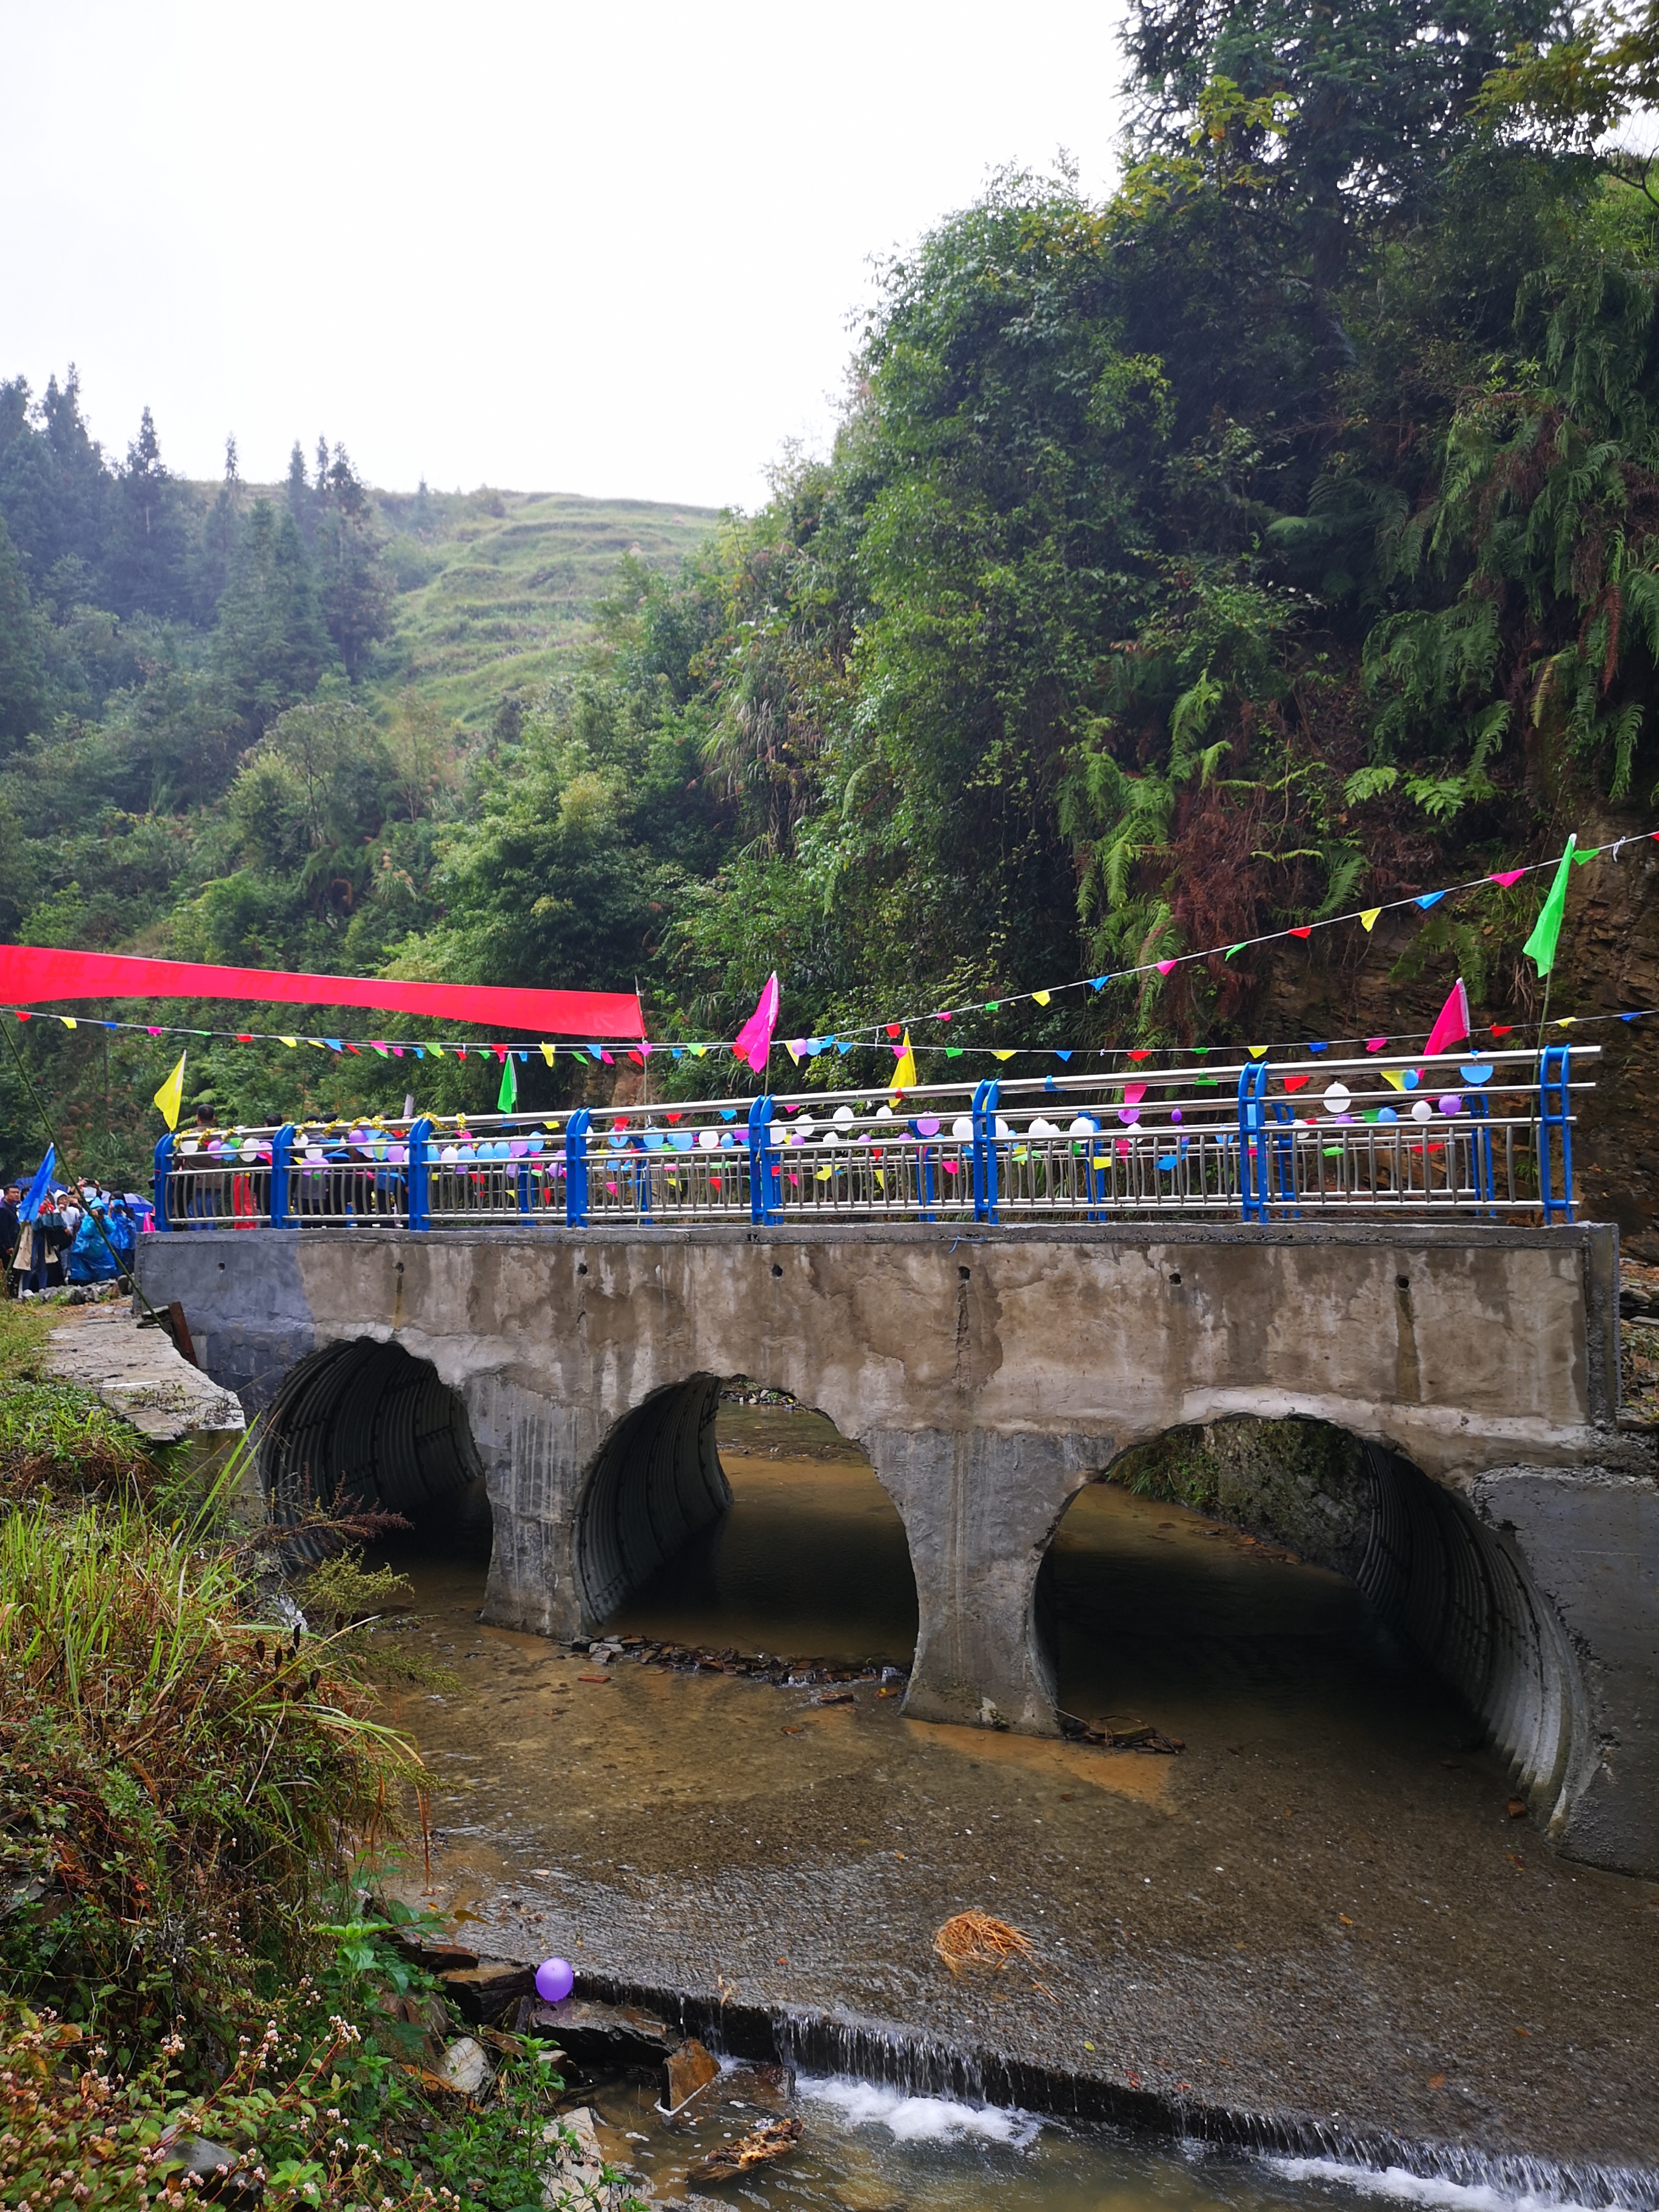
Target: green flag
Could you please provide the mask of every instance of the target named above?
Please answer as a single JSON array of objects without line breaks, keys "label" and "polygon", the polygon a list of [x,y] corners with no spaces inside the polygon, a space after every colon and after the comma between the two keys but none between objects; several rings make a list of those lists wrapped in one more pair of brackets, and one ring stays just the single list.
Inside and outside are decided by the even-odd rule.
[{"label": "green flag", "polygon": [[1525,955],[1532,958],[1540,978],[1550,975],[1554,963],[1577,841],[1576,833],[1570,836],[1548,894],[1532,933],[1522,949]]},{"label": "green flag", "polygon": [[503,1058],[501,1077],[497,1102],[497,1110],[503,1113],[516,1111],[518,1097],[515,1060],[509,1049]]}]

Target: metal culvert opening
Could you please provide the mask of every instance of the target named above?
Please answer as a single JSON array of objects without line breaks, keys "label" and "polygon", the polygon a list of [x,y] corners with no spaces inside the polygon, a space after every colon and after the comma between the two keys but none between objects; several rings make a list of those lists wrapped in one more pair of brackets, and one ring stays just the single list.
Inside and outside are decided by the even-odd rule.
[{"label": "metal culvert opening", "polygon": [[[1400,1454],[1318,1419],[1266,1420],[1241,1416],[1173,1431],[1127,1454],[1110,1468],[1109,1484],[1283,1547],[1298,1559],[1342,1576],[1357,1588],[1394,1646],[1439,1682],[1507,1764],[1511,1780],[1546,1821],[1565,1807],[1588,1741],[1579,1671],[1558,1617],[1535,1590],[1521,1555],[1501,1532],[1480,1520],[1463,1497],[1440,1486]],[[1051,1549],[1038,1583],[1034,1611],[1039,1644],[1051,1659],[1057,1650],[1055,1553]]]},{"label": "metal culvert opening", "polygon": [[576,1568],[586,1620],[592,1629],[599,1629],[630,1593],[641,1587],[695,1534],[728,1511],[732,1498],[715,1448],[720,1377],[703,1374],[654,1395],[617,1425],[599,1452],[583,1492],[575,1532]]},{"label": "metal culvert opening", "polygon": [[273,1520],[290,1526],[319,1507],[338,1512],[383,1510],[404,1516],[417,1537],[441,1534],[488,1510],[483,1472],[460,1400],[430,1365],[392,1342],[361,1340],[332,1346],[301,1362],[288,1376],[261,1422],[258,1460]]}]

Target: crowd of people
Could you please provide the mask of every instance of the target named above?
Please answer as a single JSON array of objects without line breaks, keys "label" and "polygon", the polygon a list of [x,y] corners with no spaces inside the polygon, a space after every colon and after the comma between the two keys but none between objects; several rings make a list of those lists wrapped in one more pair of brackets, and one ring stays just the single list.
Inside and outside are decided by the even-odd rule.
[{"label": "crowd of people", "polygon": [[70,1185],[49,1185],[29,1207],[21,1184],[8,1184],[0,1202],[0,1269],[3,1270],[5,1296],[34,1297],[64,1286],[126,1279],[137,1237],[149,1208],[147,1201],[130,1194],[107,1190],[88,1176]]}]

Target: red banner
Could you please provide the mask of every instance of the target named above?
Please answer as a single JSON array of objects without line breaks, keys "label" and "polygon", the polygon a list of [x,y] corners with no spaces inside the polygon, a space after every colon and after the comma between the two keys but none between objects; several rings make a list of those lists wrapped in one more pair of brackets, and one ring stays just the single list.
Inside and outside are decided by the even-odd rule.
[{"label": "red banner", "polygon": [[643,1035],[641,1009],[635,994],[474,986],[283,972],[0,945],[0,1003],[25,1005],[61,1000],[215,999],[362,1008],[511,1029],[526,1036],[558,1036],[635,1042]]}]

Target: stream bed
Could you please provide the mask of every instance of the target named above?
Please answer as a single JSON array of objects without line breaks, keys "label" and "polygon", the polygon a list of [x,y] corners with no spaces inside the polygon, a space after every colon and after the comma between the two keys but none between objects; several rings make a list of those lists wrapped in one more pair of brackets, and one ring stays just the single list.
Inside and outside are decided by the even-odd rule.
[{"label": "stream bed", "polygon": [[[1561,1863],[1528,1824],[1510,1817],[1508,1779],[1452,1704],[1389,1649],[1351,1584],[1193,1514],[1101,1484],[1080,1492],[1055,1538],[1046,1595],[1062,1705],[1092,1723],[1148,1723],[1185,1748],[1167,1755],[907,1722],[900,1706],[916,1616],[902,1524],[866,1461],[816,1416],[723,1407],[720,1438],[733,1510],[621,1611],[606,1634],[866,1668],[868,1680],[788,1686],[583,1653],[481,1624],[488,1528],[397,1559],[417,1591],[412,1640],[451,1680],[392,1697],[432,1769],[433,1852],[402,1881],[474,1948],[507,1959],[568,1955],[585,1984],[767,2015],[854,2024],[854,2083],[804,2052],[805,2147],[775,2169],[715,2194],[774,2206],[1269,2204],[1309,2203],[1352,2188],[1330,2171],[1010,2114],[1015,2077],[1080,2083],[1083,2110],[1134,2106],[1179,2136],[1182,2115],[1256,2115],[1284,2146],[1389,2164],[1390,2142],[1443,2179],[1398,2183],[1451,2204],[1547,2197],[1653,2203],[1659,2158],[1659,1887]],[[939,1923],[970,1907],[1000,1916],[1029,1937],[1030,1961],[952,1975],[933,1949]],[[593,2100],[670,2194],[676,2152],[653,2136],[653,2093],[617,2082]],[[858,2053],[920,2052],[884,2069]]]}]

